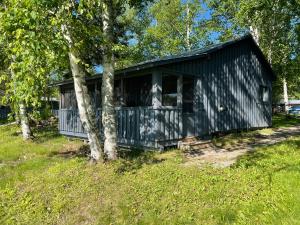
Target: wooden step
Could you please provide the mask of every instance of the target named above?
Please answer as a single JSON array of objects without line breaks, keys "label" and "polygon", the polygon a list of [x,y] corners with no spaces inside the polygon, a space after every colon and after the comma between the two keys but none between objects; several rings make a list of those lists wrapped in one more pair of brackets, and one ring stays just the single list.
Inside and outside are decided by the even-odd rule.
[{"label": "wooden step", "polygon": [[178,148],[182,150],[203,150],[212,148],[213,146],[212,142],[209,140],[196,140],[198,141],[190,142],[179,142],[178,144]]}]

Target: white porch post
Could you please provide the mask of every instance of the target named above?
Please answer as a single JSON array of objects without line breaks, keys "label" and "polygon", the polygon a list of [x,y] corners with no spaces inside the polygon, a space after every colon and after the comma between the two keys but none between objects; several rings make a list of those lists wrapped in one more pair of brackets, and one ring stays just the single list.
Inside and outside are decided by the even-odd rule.
[{"label": "white porch post", "polygon": [[155,70],[152,74],[152,105],[154,109],[157,109],[161,107],[162,105],[162,73],[160,71]]},{"label": "white porch post", "polygon": [[178,126],[179,126],[178,135],[179,138],[183,137],[183,116],[182,112],[183,102],[183,77],[182,75],[178,77],[177,82],[177,107],[180,109],[178,113],[179,113],[179,117]]},{"label": "white porch post", "polygon": [[181,76],[179,76],[177,80],[177,106],[178,108],[182,108],[183,98],[182,92],[183,86],[183,77]]},{"label": "white porch post", "polygon": [[153,138],[155,141],[155,147],[160,149],[163,150],[163,147],[159,142],[161,135],[160,127],[160,123],[163,122],[162,119],[162,115],[160,115],[161,111],[156,109],[160,109],[162,105],[162,73],[159,71],[155,70],[152,74],[152,105],[154,110],[153,127]]}]

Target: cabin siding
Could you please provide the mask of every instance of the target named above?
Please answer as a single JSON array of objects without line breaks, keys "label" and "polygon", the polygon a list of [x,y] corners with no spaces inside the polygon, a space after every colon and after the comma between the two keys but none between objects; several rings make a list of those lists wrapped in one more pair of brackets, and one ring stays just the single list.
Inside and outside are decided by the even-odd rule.
[{"label": "cabin siding", "polygon": [[[196,97],[195,95],[196,109],[194,114],[196,123],[195,135],[199,136],[216,132],[224,132],[232,130],[238,130],[254,128],[259,128],[271,126],[271,111],[272,101],[271,97],[272,87],[272,79],[271,75],[264,66],[257,52],[248,44],[246,42],[230,46],[220,51],[215,52],[205,57],[191,61],[178,63],[165,66],[167,70],[179,73],[193,74],[196,78]],[[270,92],[269,102],[265,103],[261,101],[260,90],[260,86],[265,86],[269,88]],[[220,106],[224,106],[227,110],[220,112]]]}]

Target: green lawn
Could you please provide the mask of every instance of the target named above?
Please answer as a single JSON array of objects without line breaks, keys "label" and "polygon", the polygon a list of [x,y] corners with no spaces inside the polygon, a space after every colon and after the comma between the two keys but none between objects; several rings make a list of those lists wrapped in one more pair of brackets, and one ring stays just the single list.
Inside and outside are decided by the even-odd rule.
[{"label": "green lawn", "polygon": [[273,125],[272,127],[276,128],[283,127],[287,127],[296,125],[300,125],[300,118],[299,116],[295,116],[289,115],[287,116],[282,114],[278,114],[273,116]]},{"label": "green lawn", "polygon": [[237,164],[230,168],[216,169],[208,166],[201,169],[194,167],[186,167],[182,165],[183,155],[177,150],[169,151],[161,154],[152,152],[136,152],[129,154],[123,154],[123,158],[113,163],[89,165],[86,158],[81,154],[76,155],[74,151],[80,147],[83,152],[85,147],[78,141],[70,141],[50,129],[40,132],[35,141],[26,143],[18,135],[16,126],[0,127],[0,224],[300,224],[300,137],[269,147],[262,148],[250,155],[242,157]]}]

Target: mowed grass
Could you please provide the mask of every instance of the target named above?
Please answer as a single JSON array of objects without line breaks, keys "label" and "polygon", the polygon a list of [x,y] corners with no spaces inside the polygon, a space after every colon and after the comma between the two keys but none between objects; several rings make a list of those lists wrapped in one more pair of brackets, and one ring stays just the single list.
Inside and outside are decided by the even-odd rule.
[{"label": "mowed grass", "polygon": [[273,123],[272,127],[274,128],[287,127],[298,125],[300,125],[300,116],[288,115],[282,114],[278,114],[273,116]]},{"label": "mowed grass", "polygon": [[237,164],[230,168],[216,169],[208,166],[200,169],[196,167],[186,167],[181,164],[185,160],[179,150],[174,150],[162,153],[148,152],[133,152],[129,154],[122,154],[123,158],[113,163],[90,165],[82,154],[72,154],[83,144],[79,141],[70,141],[50,129],[39,132],[35,140],[31,142],[23,142],[21,138],[16,132],[18,128],[14,126],[0,127],[0,224],[300,224],[300,136],[276,145],[258,149],[255,153],[242,157]]},{"label": "mowed grass", "polygon": [[281,128],[285,128],[297,126],[300,126],[300,118],[299,116],[295,116],[282,114],[278,114],[273,116],[272,125],[270,128],[258,129],[245,132],[246,131],[238,132],[233,132],[229,134],[223,135],[225,136],[215,137],[213,138],[213,142],[216,146],[223,147],[231,147],[235,145],[241,144],[254,143],[257,138],[260,137],[268,138],[269,137],[275,133],[275,131]]}]

